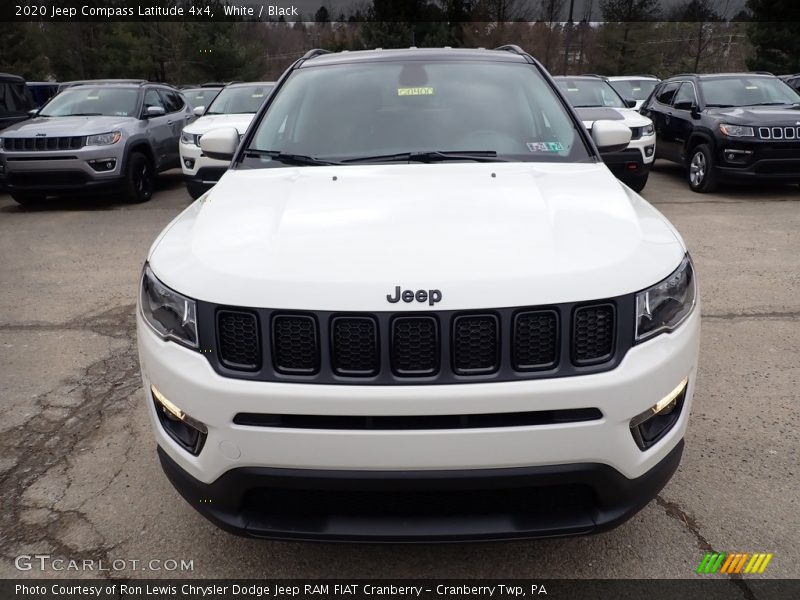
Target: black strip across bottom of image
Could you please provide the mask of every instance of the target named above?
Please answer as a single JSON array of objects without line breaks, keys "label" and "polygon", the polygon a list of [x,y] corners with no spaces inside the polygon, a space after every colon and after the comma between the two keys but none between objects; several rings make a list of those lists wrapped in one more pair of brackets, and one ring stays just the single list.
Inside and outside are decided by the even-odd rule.
[{"label": "black strip across bottom of image", "polygon": [[695,575],[693,571],[687,574],[688,579],[465,579],[461,580],[433,579],[318,579],[239,579],[139,579],[133,580],[115,579],[77,579],[85,573],[77,574],[72,579],[0,579],[0,599],[27,598],[47,600],[76,600],[80,598],[143,600],[212,598],[218,600],[261,598],[276,598],[349,600],[367,598],[432,599],[459,598],[503,600],[511,598],[554,598],[568,600],[624,600],[628,599],[667,600],[681,599],[698,600],[794,600],[800,596],[800,579],[765,579],[761,576],[738,576],[734,579],[720,574]]}]

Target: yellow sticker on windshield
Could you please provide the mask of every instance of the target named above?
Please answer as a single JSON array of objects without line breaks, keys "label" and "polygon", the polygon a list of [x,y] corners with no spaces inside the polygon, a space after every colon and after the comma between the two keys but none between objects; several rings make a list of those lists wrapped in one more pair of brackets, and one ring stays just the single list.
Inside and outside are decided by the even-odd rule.
[{"label": "yellow sticker on windshield", "polygon": [[251,97],[256,98],[260,98],[264,97],[264,94],[262,93],[255,93],[251,95],[253,96]]},{"label": "yellow sticker on windshield", "polygon": [[759,88],[758,86],[752,85],[750,86],[746,86],[746,89],[749,90],[758,90]]},{"label": "yellow sticker on windshield", "polygon": [[579,88],[575,87],[569,87],[568,90],[570,92],[578,92],[580,91]]},{"label": "yellow sticker on windshield", "polygon": [[398,96],[425,96],[434,95],[434,87],[405,87],[403,88],[398,88]]},{"label": "yellow sticker on windshield", "polygon": [[86,99],[89,100],[98,100],[99,98],[99,96],[87,96]]}]

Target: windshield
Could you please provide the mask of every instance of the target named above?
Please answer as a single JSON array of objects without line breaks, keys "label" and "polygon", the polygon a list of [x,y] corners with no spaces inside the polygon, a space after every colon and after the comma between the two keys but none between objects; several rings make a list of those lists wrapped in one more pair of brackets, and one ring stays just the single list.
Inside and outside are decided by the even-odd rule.
[{"label": "windshield", "polygon": [[556,78],[556,82],[563,91],[568,99],[575,108],[596,107],[626,108],[626,105],[615,90],[604,80],[598,78],[582,79]]},{"label": "windshield", "polygon": [[138,104],[139,90],[133,88],[105,87],[75,87],[61,92],[45,105],[39,114],[45,117],[59,117],[83,115],[95,116],[117,116],[124,117],[136,115]]},{"label": "windshield", "polygon": [[659,82],[655,80],[646,79],[648,80],[613,80],[608,83],[616,90],[621,97],[625,99],[642,100],[646,100]]},{"label": "windshield", "polygon": [[771,77],[755,77],[738,76],[700,80],[700,87],[706,106],[711,107],[738,107],[745,106],[794,104],[800,102],[800,95],[779,79]]},{"label": "windshield", "polygon": [[589,158],[589,153],[557,95],[534,67],[521,64],[477,62],[416,61],[387,61],[303,68],[293,72],[259,123],[245,155],[250,166],[284,166],[274,162],[280,158],[263,155],[269,151],[336,161],[403,161],[403,153],[441,153],[428,157],[432,160],[471,160],[467,156],[519,161],[569,162]]},{"label": "windshield", "polygon": [[187,89],[181,90],[188,104],[192,107],[208,107],[220,92],[222,88],[199,88],[195,89]]},{"label": "windshield", "polygon": [[205,114],[251,114],[256,113],[266,99],[274,85],[269,85],[259,84],[257,85],[249,85],[230,87],[223,89],[210,104]]}]

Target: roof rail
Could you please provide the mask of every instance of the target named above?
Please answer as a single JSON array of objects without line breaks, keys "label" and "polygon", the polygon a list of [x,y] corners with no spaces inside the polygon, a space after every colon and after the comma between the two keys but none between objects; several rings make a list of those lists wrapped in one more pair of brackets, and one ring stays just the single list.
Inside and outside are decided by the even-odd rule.
[{"label": "roof rail", "polygon": [[506,44],[508,45],[503,45],[493,49],[499,51],[505,51],[512,52],[519,55],[526,56],[527,54],[520,46],[513,44]]},{"label": "roof rail", "polygon": [[306,60],[320,55],[325,54],[331,53],[332,51],[319,48],[315,48],[308,51],[302,56],[302,60]]},{"label": "roof rail", "polygon": [[754,71],[750,72],[753,74],[764,75],[768,75],[773,76],[775,75],[771,72],[767,71]]},{"label": "roof rail", "polygon": [[695,73],[681,73],[679,74],[671,75],[668,79],[672,79],[680,77],[688,77],[697,76],[697,74]]}]

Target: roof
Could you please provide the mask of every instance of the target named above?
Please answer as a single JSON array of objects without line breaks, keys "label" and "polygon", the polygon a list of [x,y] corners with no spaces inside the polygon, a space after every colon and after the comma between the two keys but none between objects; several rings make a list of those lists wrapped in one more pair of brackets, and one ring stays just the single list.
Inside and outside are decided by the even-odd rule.
[{"label": "roof", "polygon": [[597,75],[561,75],[559,76],[554,76],[553,79],[558,80],[578,80],[605,81],[605,78]]},{"label": "roof", "polygon": [[513,51],[501,50],[454,48],[416,48],[412,47],[400,49],[380,49],[357,51],[347,51],[335,53],[318,53],[306,59],[301,66],[318,66],[335,64],[404,60],[463,60],[513,62],[526,63],[526,57]]},{"label": "roof", "polygon": [[680,74],[669,77],[664,81],[669,80],[680,79],[690,77],[695,77],[701,79],[718,79],[734,77],[763,77],[767,78],[774,77],[771,73],[761,72],[732,72],[730,73],[706,73],[706,74],[690,73]]},{"label": "roof", "polygon": [[658,77],[654,75],[644,74],[638,74],[634,75],[628,75],[608,76],[607,79],[614,81],[620,81],[641,80],[648,79],[660,81]]},{"label": "roof", "polygon": [[263,86],[273,86],[277,83],[273,81],[255,81],[253,82],[240,82],[229,84],[226,88],[248,87]]},{"label": "roof", "polygon": [[23,83],[26,81],[21,76],[10,74],[4,73],[0,73],[0,81],[9,81]]}]

